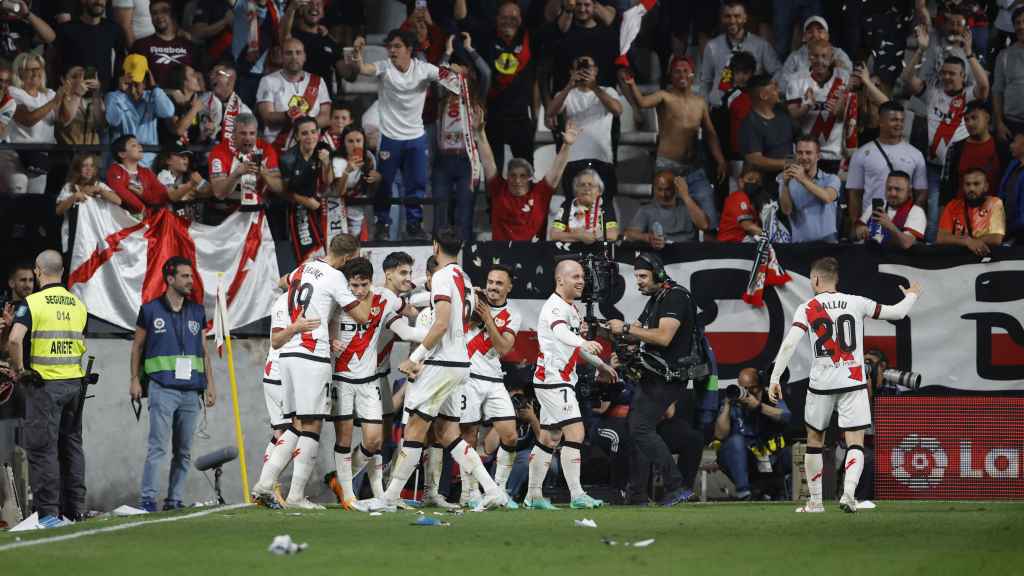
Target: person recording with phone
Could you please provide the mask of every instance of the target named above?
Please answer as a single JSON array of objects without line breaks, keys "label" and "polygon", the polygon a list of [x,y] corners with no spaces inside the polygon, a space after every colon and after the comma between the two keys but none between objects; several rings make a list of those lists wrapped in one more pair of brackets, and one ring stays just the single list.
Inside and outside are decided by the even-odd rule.
[{"label": "person recording with phone", "polygon": [[745,368],[739,372],[737,383],[728,385],[722,398],[720,410],[714,424],[714,437],[722,443],[718,453],[718,460],[736,487],[736,499],[746,500],[751,498],[751,477],[768,475],[776,481],[765,489],[765,494],[782,497],[784,488],[779,482],[791,468],[791,452],[783,436],[786,426],[791,418],[791,413],[784,400],[779,399],[777,403],[770,400],[763,385],[767,375],[753,368]]},{"label": "person recording with phone", "polygon": [[210,182],[215,197],[220,200],[225,200],[231,205],[241,204],[241,210],[257,210],[263,202],[266,192],[281,193],[284,189],[278,165],[278,155],[271,145],[257,136],[258,121],[254,115],[247,113],[239,113],[235,118],[231,141],[224,140],[210,151],[209,160]]},{"label": "person recording with phone", "polygon": [[613,336],[639,345],[635,357],[625,362],[627,378],[637,383],[629,416],[629,430],[636,446],[646,459],[661,469],[665,479],[665,495],[658,504],[672,507],[693,497],[693,490],[684,484],[683,478],[672,456],[672,451],[657,432],[657,424],[670,406],[679,401],[691,380],[703,378],[711,372],[706,345],[696,305],[690,292],[669,277],[660,258],[652,253],[641,253],[633,264],[638,291],[650,298],[639,318],[631,324],[618,320],[609,320],[607,326]]},{"label": "person recording with phone", "polygon": [[368,148],[366,135],[363,129],[355,125],[349,125],[343,129],[340,135],[341,148],[335,152],[332,158],[333,183],[326,199],[328,207],[328,236],[333,237],[336,233],[345,232],[360,237],[365,219],[363,205],[348,205],[354,200],[372,198],[381,179],[381,175],[377,170],[377,161],[375,155]]},{"label": "person recording with phone", "polygon": [[872,213],[869,223],[869,238],[876,243],[905,250],[911,248],[916,242],[924,240],[927,222],[924,210],[913,202],[910,189],[910,176],[905,172],[897,170],[890,173],[886,179],[885,192],[885,200],[878,198],[872,199]]}]

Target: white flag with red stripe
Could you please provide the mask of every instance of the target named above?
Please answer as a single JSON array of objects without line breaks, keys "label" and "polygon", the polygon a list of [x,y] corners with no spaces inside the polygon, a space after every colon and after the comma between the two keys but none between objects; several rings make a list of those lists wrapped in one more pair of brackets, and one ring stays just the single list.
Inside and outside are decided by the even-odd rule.
[{"label": "white flag with red stripe", "polygon": [[213,331],[218,352],[218,356],[222,355],[225,340],[230,337],[230,315],[227,303],[227,286],[224,285],[225,276],[222,274],[218,274],[218,281],[215,302],[213,322]]},{"label": "white flag with red stripe", "polygon": [[618,66],[629,68],[627,55],[641,28],[643,16],[653,8],[658,0],[640,0],[640,2],[623,13],[620,29],[620,54],[614,63]]},{"label": "white flag with red stripe", "polygon": [[161,273],[162,264],[171,256],[183,256],[195,264],[192,299],[207,306],[207,318],[215,318],[218,282],[217,274],[222,273],[224,308],[230,311],[225,329],[236,329],[267,316],[277,291],[278,270],[275,246],[263,212],[235,212],[218,226],[191,223],[167,209],[149,213],[142,220],[107,202],[91,201],[79,204],[75,239],[70,262],[68,287],[83,300],[91,315],[126,329],[133,330],[141,304],[163,295],[165,286]]}]

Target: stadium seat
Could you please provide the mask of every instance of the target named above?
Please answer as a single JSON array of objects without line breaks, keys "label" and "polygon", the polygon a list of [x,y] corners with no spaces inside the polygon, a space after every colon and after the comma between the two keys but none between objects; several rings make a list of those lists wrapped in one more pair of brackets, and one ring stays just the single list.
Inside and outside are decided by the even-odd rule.
[{"label": "stadium seat", "polygon": [[555,144],[548,144],[536,148],[534,152],[534,182],[539,181],[550,169],[557,154],[557,150]]}]

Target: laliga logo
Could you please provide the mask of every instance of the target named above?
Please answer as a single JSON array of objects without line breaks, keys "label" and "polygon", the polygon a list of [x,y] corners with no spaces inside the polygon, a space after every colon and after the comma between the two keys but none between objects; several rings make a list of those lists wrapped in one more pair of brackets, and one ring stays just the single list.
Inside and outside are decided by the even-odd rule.
[{"label": "laliga logo", "polygon": [[[911,434],[903,439],[897,447],[892,450],[891,455],[892,476],[902,484],[914,490],[933,488],[942,482],[948,462],[948,456],[937,439]],[[911,456],[909,466],[911,470],[907,469],[907,454]]]}]

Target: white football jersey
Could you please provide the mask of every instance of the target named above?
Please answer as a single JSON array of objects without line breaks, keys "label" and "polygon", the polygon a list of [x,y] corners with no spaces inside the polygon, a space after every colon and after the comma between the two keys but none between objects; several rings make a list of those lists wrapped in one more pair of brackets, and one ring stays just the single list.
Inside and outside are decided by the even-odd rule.
[{"label": "white football jersey", "polygon": [[466,335],[466,328],[475,305],[475,297],[470,280],[458,264],[452,263],[438,269],[431,278],[431,307],[442,301],[451,302],[451,312],[448,326],[441,340],[427,357],[427,361],[454,363],[468,367],[469,363]]},{"label": "white football jersey", "polygon": [[537,333],[539,352],[534,378],[534,384],[556,384],[567,383],[574,386],[577,380],[575,367],[579,360],[581,352],[580,348],[567,345],[558,340],[554,333],[554,328],[561,323],[565,323],[573,333],[579,335],[581,330],[582,318],[575,304],[568,303],[556,293],[551,295],[542,307],[537,324]]},{"label": "white football jersey", "polygon": [[964,120],[966,103],[976,97],[976,85],[965,88],[962,94],[950,96],[939,86],[929,86],[923,96],[927,107],[927,130],[929,146],[925,153],[926,162],[940,165],[944,163],[948,148],[954,143],[965,139],[969,136]]},{"label": "white football jersey", "polygon": [[863,320],[865,316],[877,319],[882,307],[872,300],[859,296],[835,292],[819,293],[800,306],[795,313],[793,324],[807,331],[812,352],[809,389],[827,392],[853,390],[866,386],[863,366]]},{"label": "white football jersey", "polygon": [[832,77],[822,85],[818,85],[807,70],[789,82],[786,96],[787,100],[803,102],[809,88],[812,92],[813,102],[811,110],[800,119],[800,130],[802,134],[815,136],[819,144],[822,158],[837,160],[841,157],[844,121],[836,115],[828,113],[825,106],[831,94],[842,95],[838,102],[841,107],[846,101],[845,91],[849,85],[849,72],[839,68],[834,68]]},{"label": "white football jersey", "polygon": [[355,380],[370,379],[376,376],[378,364],[377,359],[378,343],[387,324],[396,317],[402,305],[400,299],[388,289],[376,286],[372,288],[370,317],[366,323],[359,324],[347,312],[339,314],[337,335],[344,349],[335,358],[335,372]]},{"label": "white football jersey", "polygon": [[[278,296],[273,302],[271,312],[271,335],[277,330],[287,328],[291,322],[288,315],[287,296],[287,292]],[[271,345],[269,347],[264,370],[264,379],[268,380],[272,380],[276,383],[280,383],[280,377],[278,369],[278,360],[281,349],[276,349]]]},{"label": "white football jersey", "polygon": [[288,276],[289,286],[287,296],[289,321],[293,321],[301,316],[309,319],[318,318],[322,321],[317,328],[309,332],[295,334],[281,349],[281,354],[293,354],[308,355],[324,358],[330,358],[330,350],[328,324],[335,306],[348,310],[359,304],[349,289],[345,276],[322,260],[318,259],[301,265]]},{"label": "white football jersey", "polygon": [[[486,328],[475,324],[467,334],[468,342],[467,346],[470,359],[470,373],[482,376],[501,379],[504,375],[498,353],[493,347],[493,343]],[[501,307],[492,306],[491,311],[497,328],[503,333],[509,333],[515,337],[521,324],[521,316],[510,302]]]}]

